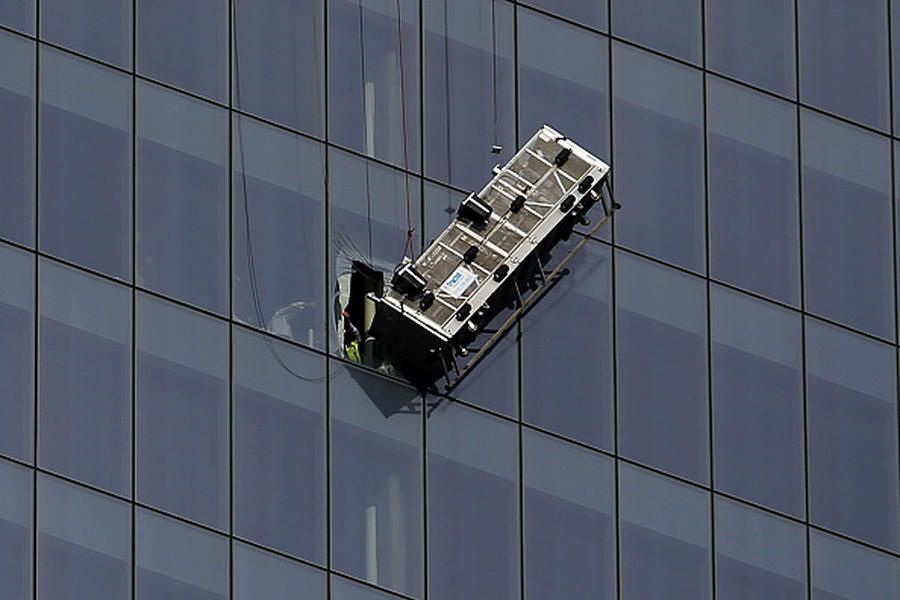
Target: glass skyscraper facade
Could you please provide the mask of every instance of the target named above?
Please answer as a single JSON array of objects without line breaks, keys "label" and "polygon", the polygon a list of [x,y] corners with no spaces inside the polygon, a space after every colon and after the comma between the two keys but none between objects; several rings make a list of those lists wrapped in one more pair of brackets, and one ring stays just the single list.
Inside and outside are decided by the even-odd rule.
[{"label": "glass skyscraper facade", "polygon": [[[900,165],[900,1],[881,0],[0,0],[0,599],[298,599],[308,600],[779,599],[900,599],[900,484],[898,480],[898,177]],[[579,255],[567,275],[450,397],[418,399],[416,389],[341,359],[333,328],[335,281],[347,254],[385,265],[400,261],[408,230],[420,249],[452,220],[457,204],[545,122],[612,164],[612,184],[623,211]],[[383,408],[398,402],[420,409],[393,414]]]}]

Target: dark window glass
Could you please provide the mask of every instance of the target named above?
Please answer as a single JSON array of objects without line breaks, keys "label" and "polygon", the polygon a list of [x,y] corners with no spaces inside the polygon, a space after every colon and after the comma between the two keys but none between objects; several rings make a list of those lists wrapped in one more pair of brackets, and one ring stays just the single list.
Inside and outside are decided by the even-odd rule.
[{"label": "dark window glass", "polygon": [[300,592],[302,600],[327,600],[327,585],[325,573],[307,566],[241,543],[234,543],[233,549],[234,565],[234,600],[296,600]]},{"label": "dark window glass", "polygon": [[711,291],[712,361],[715,483],[717,489],[801,518],[805,515],[802,343],[800,314],[715,285]]},{"label": "dark window glass", "polygon": [[717,597],[733,600],[751,600],[764,598],[768,600],[802,600],[806,598],[806,534],[803,526],[718,496],[715,501],[716,543],[716,589]]},{"label": "dark window glass", "polygon": [[228,26],[228,0],[137,0],[137,71],[144,75],[220,101],[225,101],[227,96]]},{"label": "dark window glass", "polygon": [[121,599],[131,598],[131,506],[126,503],[42,474],[39,478],[38,497],[38,598],[49,600],[83,600],[88,598]]},{"label": "dark window glass", "polygon": [[33,470],[0,459],[0,488],[3,492],[0,496],[0,594],[4,599],[15,600],[32,600],[32,560],[33,520],[32,516]]},{"label": "dark window glass", "polygon": [[518,599],[520,595],[518,433],[515,425],[459,404],[445,403],[428,417],[428,539],[429,583],[428,596],[434,600],[456,600],[460,598],[490,598],[494,600]]},{"label": "dark window glass", "polygon": [[707,0],[706,6],[707,46],[707,63],[709,68],[777,93],[792,97],[796,95],[795,48],[795,17],[793,0]]},{"label": "dark window glass", "polygon": [[132,364],[131,335],[132,293],[130,289],[48,261],[40,263],[39,424],[39,464],[43,467],[121,495],[129,496],[131,492]]},{"label": "dark window glass", "polygon": [[41,53],[39,169],[40,173],[40,221],[39,242],[42,250],[104,273],[124,279],[131,279],[132,80],[126,75],[48,48],[42,48]]},{"label": "dark window glass", "polygon": [[611,0],[612,33],[682,59],[697,63],[701,63],[701,0],[669,0],[662,2],[658,0]]},{"label": "dark window glass", "polygon": [[610,292],[611,254],[607,246],[589,242],[569,265],[570,275],[564,277],[530,312],[523,325],[523,416],[528,422],[598,447],[609,449],[613,448],[612,369],[612,316]]},{"label": "dark window glass", "polygon": [[229,596],[229,543],[227,538],[142,509],[135,509],[135,528],[136,600],[226,600]]},{"label": "dark window glass", "polygon": [[612,459],[531,431],[526,430],[523,440],[524,481],[525,591],[527,600],[558,598],[612,598],[616,597],[615,484],[615,467]]},{"label": "dark window glass", "polygon": [[702,280],[624,253],[617,255],[616,281],[617,287],[619,430],[619,449],[623,455],[700,482],[708,481],[709,456],[707,384],[706,289]]},{"label": "dark window glass", "polygon": [[[325,227],[324,152],[320,144],[247,118],[237,118],[233,148],[234,181],[233,232],[234,245],[233,272],[234,311],[236,320],[264,328],[273,333],[319,348],[325,348],[326,303],[325,298]],[[255,285],[258,297],[252,292]]]},{"label": "dark window glass", "polygon": [[325,562],[325,447],[324,419],[325,382],[323,358],[240,329],[235,329],[233,354],[234,508],[234,526],[236,535],[296,556],[321,563]]},{"label": "dark window glass", "polygon": [[[34,170],[35,52],[34,43],[9,33],[0,31],[0,179],[3,183],[3,192],[0,196],[0,236],[22,244],[32,245],[34,236]],[[4,9],[0,7],[0,16]]]},{"label": "dark window glass", "polygon": [[33,255],[0,243],[0,271],[3,275],[3,283],[0,287],[0,376],[0,453],[31,462],[33,453],[34,383],[34,262]]},{"label": "dark window glass", "polygon": [[423,574],[422,423],[420,413],[399,411],[417,403],[419,399],[414,389],[360,369],[336,362],[332,366],[331,407],[332,564],[334,568],[371,583],[417,597],[422,596]]},{"label": "dark window glass", "polygon": [[799,225],[796,108],[792,105],[716,78],[708,80],[708,101],[709,185],[711,276],[786,303],[800,305]]},{"label": "dark window glass", "polygon": [[893,270],[890,140],[809,111],[802,111],[803,197],[803,211],[806,301],[808,310],[873,334],[894,339]]},{"label": "dark window glass", "polygon": [[137,438],[137,496],[140,501],[223,530],[228,525],[228,442],[227,327],[224,323],[148,296],[139,295],[137,302],[137,380],[136,384]]},{"label": "dark window glass", "polygon": [[228,124],[226,111],[186,96],[149,83],[140,82],[138,86],[137,149],[137,284],[221,314],[227,311],[228,229]]},{"label": "dark window glass", "polygon": [[616,42],[613,46],[613,60],[615,181],[617,200],[628,208],[616,216],[616,233],[621,244],[699,272],[705,269],[704,164],[702,79],[698,71]]},{"label": "dark window glass", "polygon": [[525,0],[523,3],[560,15],[584,25],[603,30],[607,29],[607,3],[603,0]]},{"label": "dark window glass", "polygon": [[34,34],[35,24],[35,12],[36,0],[6,0],[0,7],[0,24],[16,29],[28,34]]},{"label": "dark window glass", "polygon": [[331,576],[332,589],[331,596],[332,600],[396,600],[398,597],[371,587],[336,576]]},{"label": "dark window glass", "polygon": [[811,319],[806,326],[810,513],[811,521],[842,533],[894,550],[900,549],[900,485],[898,481],[898,465],[896,355],[895,348]]},{"label": "dark window glass", "polygon": [[812,529],[810,536],[810,541],[812,588],[812,600],[873,599],[900,597],[900,561],[896,558]]},{"label": "dark window glass", "polygon": [[886,0],[860,0],[851,3],[843,0],[799,0],[798,6],[800,66],[800,99],[804,102],[871,126],[886,130],[890,128],[889,117],[888,30]]},{"label": "dark window glass", "polygon": [[234,4],[234,102],[236,107],[275,122],[319,136],[322,136],[324,117],[323,0],[237,0]]},{"label": "dark window glass", "polygon": [[132,0],[40,0],[40,34],[42,39],[127,69],[131,67],[132,49]]},{"label": "dark window glass", "polygon": [[625,600],[651,598],[665,598],[673,600],[698,600],[711,597],[710,516],[709,493],[668,478],[620,462],[620,489],[621,597]]},{"label": "dark window glass", "polygon": [[[425,171],[427,175],[472,190],[480,190],[491,177],[491,168],[498,163],[505,163],[515,152],[513,36],[513,6],[503,0],[427,0],[424,4],[425,46],[424,53],[425,133]],[[491,153],[492,144],[500,144],[504,149],[499,155]]]},{"label": "dark window glass", "polygon": [[329,43],[329,97],[331,118],[328,127],[331,141],[418,172],[420,151],[419,82],[419,0],[404,0],[400,2],[400,24],[398,28],[397,3],[380,0],[335,0],[328,3]]}]

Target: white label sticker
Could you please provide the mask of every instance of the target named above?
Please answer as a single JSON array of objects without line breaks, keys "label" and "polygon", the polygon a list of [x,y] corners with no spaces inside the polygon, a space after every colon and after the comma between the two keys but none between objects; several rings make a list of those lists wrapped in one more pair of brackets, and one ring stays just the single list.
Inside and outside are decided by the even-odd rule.
[{"label": "white label sticker", "polygon": [[465,292],[476,279],[476,275],[467,268],[459,266],[441,286],[440,290],[454,298],[459,298],[463,296]]}]

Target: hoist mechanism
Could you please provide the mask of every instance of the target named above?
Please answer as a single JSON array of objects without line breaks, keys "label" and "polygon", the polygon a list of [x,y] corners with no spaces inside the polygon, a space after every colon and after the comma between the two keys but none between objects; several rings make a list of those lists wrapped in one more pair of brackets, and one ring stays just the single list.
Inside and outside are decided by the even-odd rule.
[{"label": "hoist mechanism", "polygon": [[[356,261],[338,283],[337,326],[345,358],[405,378],[421,390],[434,390],[440,382],[446,393],[457,387],[515,324],[567,272],[566,265],[601,226],[621,207],[613,200],[608,180],[611,167],[545,124],[504,167],[495,167],[493,179],[479,192],[470,194],[460,204],[453,220],[416,260],[407,257],[389,273]],[[587,228],[561,260],[552,261],[551,251],[570,237],[577,225]],[[592,226],[587,213],[599,203],[598,222]]]}]

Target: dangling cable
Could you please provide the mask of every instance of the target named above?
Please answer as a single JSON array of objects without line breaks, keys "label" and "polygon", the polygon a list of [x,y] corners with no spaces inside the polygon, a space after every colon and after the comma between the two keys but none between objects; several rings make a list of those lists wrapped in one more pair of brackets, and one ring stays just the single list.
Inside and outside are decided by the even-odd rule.
[{"label": "dangling cable", "polygon": [[492,49],[492,79],[493,123],[493,141],[492,152],[499,153],[498,124],[498,99],[497,82],[498,78],[497,71],[497,31],[496,8],[496,0],[491,0]]},{"label": "dangling cable", "polygon": [[[366,71],[366,60],[364,26],[364,15],[363,0],[358,0],[359,34],[362,95],[363,115],[366,122],[366,154],[374,158],[374,143],[372,148],[368,148],[368,136],[375,133],[367,131],[370,126],[374,127],[374,123],[369,123],[367,118]],[[365,173],[364,177],[366,198],[368,246],[369,262],[373,262],[373,231],[372,210],[370,176],[368,162],[364,162]]]},{"label": "dangling cable", "polygon": [[403,157],[407,228],[403,254],[403,259],[410,255],[415,259],[415,253],[412,243],[415,230],[412,226],[409,175],[408,177],[409,163],[407,121],[405,85],[405,75],[403,41],[402,27],[401,0],[396,0],[398,45],[398,59],[399,69],[402,135]]}]

